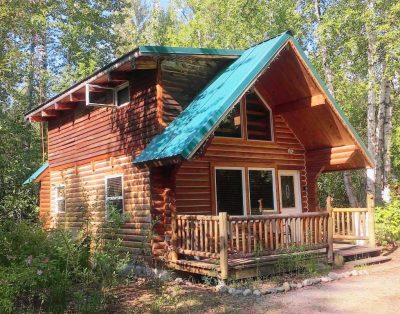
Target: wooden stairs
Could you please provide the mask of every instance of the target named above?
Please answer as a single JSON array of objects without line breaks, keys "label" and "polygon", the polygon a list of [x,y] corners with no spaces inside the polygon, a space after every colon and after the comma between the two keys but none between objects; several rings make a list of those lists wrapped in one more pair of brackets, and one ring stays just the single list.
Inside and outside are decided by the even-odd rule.
[{"label": "wooden stairs", "polygon": [[386,262],[391,260],[391,258],[386,256],[381,256],[381,248],[377,247],[372,247],[357,245],[342,245],[334,249],[334,264],[337,266],[342,266],[346,263],[347,265],[358,266],[376,264]]}]

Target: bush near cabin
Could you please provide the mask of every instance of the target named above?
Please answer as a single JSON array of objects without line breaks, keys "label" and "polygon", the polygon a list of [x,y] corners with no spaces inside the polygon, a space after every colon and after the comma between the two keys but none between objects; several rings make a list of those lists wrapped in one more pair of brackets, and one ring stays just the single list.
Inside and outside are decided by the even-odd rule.
[{"label": "bush near cabin", "polygon": [[397,196],[393,196],[391,202],[381,207],[377,207],[375,211],[375,218],[376,226],[375,224],[376,237],[377,241],[381,244],[385,245],[389,244],[396,245],[400,242],[400,196],[396,195]]},{"label": "bush near cabin", "polygon": [[[75,236],[64,230],[54,230],[46,233],[40,225],[29,222],[17,222],[10,220],[0,223],[0,313],[29,312],[64,312],[67,308],[77,312],[92,312],[104,309],[106,305],[104,289],[118,283],[120,279],[118,275],[128,262],[128,256],[119,254],[120,240],[115,237],[113,241],[105,240],[105,236],[101,231],[96,235],[87,228],[88,224]],[[110,222],[105,227],[108,232],[106,238],[110,238]]]}]

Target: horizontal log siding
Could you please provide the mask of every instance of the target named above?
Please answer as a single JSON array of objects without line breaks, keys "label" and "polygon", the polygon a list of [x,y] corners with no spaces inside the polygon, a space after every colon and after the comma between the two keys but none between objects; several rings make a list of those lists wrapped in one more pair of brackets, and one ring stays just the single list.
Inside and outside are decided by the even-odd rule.
[{"label": "horizontal log siding", "polygon": [[156,116],[157,112],[155,71],[145,76],[141,74],[140,86],[135,79],[131,84],[131,104],[120,108],[87,108],[83,105],[78,106],[75,110],[57,119],[49,121],[49,129],[48,154],[50,166],[54,168],[68,164],[85,160],[89,160],[102,155],[115,155],[131,154],[134,156],[141,152],[153,136],[160,132]]},{"label": "horizontal log siding", "polygon": [[251,167],[251,163],[263,164],[267,167],[276,167],[280,169],[300,170],[300,174],[302,197],[302,203],[303,211],[308,211],[307,189],[302,188],[307,185],[307,180],[305,160],[305,151],[302,145],[282,117],[283,116],[274,116],[274,130],[275,142],[271,143],[260,141],[230,140],[219,138],[213,138],[204,155],[195,160],[185,161],[177,172],[176,179],[176,205],[178,214],[203,214],[208,215],[213,214],[212,209],[212,199],[213,199],[211,187],[212,182],[211,165],[212,162],[228,164],[237,162],[241,165],[247,165]]},{"label": "horizontal log siding", "polygon": [[[122,227],[119,233],[122,237],[124,249],[136,253],[142,254],[148,240],[146,234],[150,224],[150,182],[148,170],[139,170],[132,165],[132,156],[121,156],[106,160],[90,163],[85,165],[58,170],[50,170],[51,188],[51,206],[52,226],[60,225],[74,231],[82,227],[85,222],[85,215],[90,216],[90,221],[94,228],[105,221],[105,176],[123,174],[124,212],[129,215],[129,219]],[[55,213],[55,186],[64,184],[66,195],[66,209],[65,213]]]},{"label": "horizontal log siding", "polygon": [[50,202],[50,175],[49,171],[46,170],[46,171],[43,175],[40,181],[39,202],[39,215],[45,229],[49,228],[51,223],[50,210],[51,207]]}]

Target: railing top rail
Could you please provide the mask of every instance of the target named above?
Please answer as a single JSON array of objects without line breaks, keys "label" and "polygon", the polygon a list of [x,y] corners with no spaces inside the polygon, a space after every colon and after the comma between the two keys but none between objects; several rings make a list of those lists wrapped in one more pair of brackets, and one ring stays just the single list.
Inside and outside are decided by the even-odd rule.
[{"label": "railing top rail", "polygon": [[368,212],[368,208],[332,208],[332,211],[335,212]]},{"label": "railing top rail", "polygon": [[261,215],[239,216],[229,216],[228,219],[230,221],[253,220],[260,220],[281,219],[286,219],[301,218],[322,217],[329,216],[329,212],[306,212],[308,213],[290,214],[275,214]]},{"label": "railing top rail", "polygon": [[177,219],[186,220],[216,220],[216,222],[219,218],[219,216],[211,215],[176,215]]}]

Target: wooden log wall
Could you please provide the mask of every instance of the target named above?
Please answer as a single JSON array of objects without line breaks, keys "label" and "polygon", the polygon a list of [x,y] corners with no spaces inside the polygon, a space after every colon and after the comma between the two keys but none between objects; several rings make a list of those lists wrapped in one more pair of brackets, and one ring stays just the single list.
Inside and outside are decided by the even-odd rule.
[{"label": "wooden log wall", "polygon": [[124,249],[137,254],[144,254],[149,240],[146,233],[149,229],[150,223],[150,180],[148,171],[135,168],[132,163],[132,157],[127,155],[89,163],[74,167],[57,170],[50,170],[50,180],[51,184],[50,191],[51,208],[56,208],[56,192],[55,187],[59,185],[65,185],[65,190],[66,208],[65,213],[57,213],[50,211],[52,222],[51,227],[57,226],[64,227],[74,232],[80,229],[88,218],[94,231],[105,221],[105,180],[106,176],[115,175],[123,175],[123,183],[124,211],[129,217],[118,233],[123,239],[122,245]]},{"label": "wooden log wall", "polygon": [[39,216],[42,222],[45,229],[49,228],[51,224],[50,209],[51,209],[50,188],[50,174],[48,170],[47,169],[40,180],[39,201]]},{"label": "wooden log wall", "polygon": [[302,198],[302,206],[304,212],[309,211],[309,206],[307,188],[307,181],[305,157],[305,149],[280,115],[273,116],[274,124],[274,132],[275,142],[254,141],[250,141],[239,139],[231,139],[214,137],[206,150],[204,155],[195,160],[185,161],[178,170],[176,177],[176,205],[178,214],[204,214],[206,215],[215,214],[214,198],[212,190],[213,182],[214,178],[212,165],[218,165],[242,167],[244,166],[253,167],[273,167],[277,169],[294,170],[300,170],[300,175]]},{"label": "wooden log wall", "polygon": [[82,104],[76,109],[62,117],[49,121],[49,128],[48,155],[50,167],[64,167],[78,163],[85,163],[101,156],[110,155],[116,156],[124,154],[130,154],[134,156],[141,152],[154,135],[160,131],[156,117],[157,112],[156,93],[156,71],[140,71],[133,78],[131,84],[131,103],[121,108],[88,108]]}]

